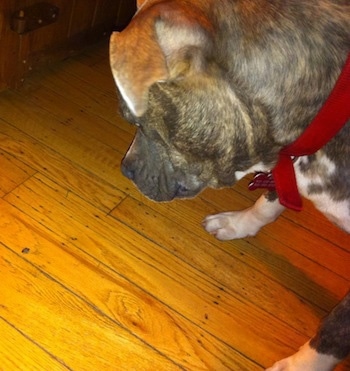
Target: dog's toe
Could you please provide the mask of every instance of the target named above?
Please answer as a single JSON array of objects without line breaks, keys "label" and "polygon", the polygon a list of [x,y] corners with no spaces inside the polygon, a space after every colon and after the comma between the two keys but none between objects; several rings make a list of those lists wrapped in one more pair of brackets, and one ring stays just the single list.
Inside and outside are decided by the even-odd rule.
[{"label": "dog's toe", "polygon": [[249,236],[254,236],[259,230],[263,224],[254,215],[251,208],[245,210],[234,212],[227,212],[221,213],[214,215],[210,215],[205,218],[202,224],[206,230],[208,232],[213,235],[220,240],[229,240],[248,237]]},{"label": "dog's toe", "polygon": [[222,213],[214,215],[210,215],[205,218],[202,224],[206,231],[213,235],[220,240],[228,240],[245,237],[245,235],[241,235],[236,227],[236,219],[235,214],[237,213],[231,212],[226,213]]}]

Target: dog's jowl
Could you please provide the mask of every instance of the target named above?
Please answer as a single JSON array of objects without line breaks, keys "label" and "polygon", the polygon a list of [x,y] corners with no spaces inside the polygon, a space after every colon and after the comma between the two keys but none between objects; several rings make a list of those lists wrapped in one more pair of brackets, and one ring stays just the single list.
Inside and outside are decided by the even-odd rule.
[{"label": "dog's jowl", "polygon": [[[176,0],[147,0],[138,2],[139,10],[127,28],[121,33],[114,33],[111,38],[110,49],[111,66],[120,99],[121,114],[137,128],[135,138],[123,160],[122,171],[147,196],[156,201],[169,201],[175,198],[195,196],[206,187],[218,188],[231,186],[244,175],[253,172],[271,173],[274,180],[267,191],[250,209],[207,216],[203,222],[204,228],[219,239],[225,240],[255,235],[261,227],[275,220],[286,207],[301,209],[301,196],[311,200],[317,208],[342,229],[350,233],[350,0]],[[350,293],[320,325],[317,334],[295,354],[273,365],[269,370],[314,371],[329,371],[350,353]]]}]

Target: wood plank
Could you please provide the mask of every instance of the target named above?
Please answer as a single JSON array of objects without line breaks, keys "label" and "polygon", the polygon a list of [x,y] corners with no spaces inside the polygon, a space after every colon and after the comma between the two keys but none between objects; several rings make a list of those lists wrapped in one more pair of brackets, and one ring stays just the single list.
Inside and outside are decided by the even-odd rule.
[{"label": "wood plank", "polygon": [[[169,305],[162,304],[162,294],[169,279],[159,279],[159,274],[153,272],[156,268],[141,263],[139,258],[127,255],[119,247],[123,232],[109,243],[96,233],[92,233],[93,223],[89,217],[89,227],[82,226],[85,220],[75,221],[70,214],[64,215],[66,208],[57,206],[63,201],[57,188],[49,198],[50,191],[36,182],[32,188],[41,194],[41,200],[31,192],[33,203],[24,205],[25,200],[19,192],[16,196],[15,206],[35,216],[41,224],[35,223],[16,209],[5,203],[1,203],[1,210],[7,221],[0,217],[0,230],[2,234],[8,222],[11,221],[11,231],[6,233],[3,242],[19,255],[25,246],[29,252],[22,256],[33,264],[37,265],[54,279],[60,282],[71,291],[86,300],[100,312],[129,329],[140,339],[184,367],[191,369],[230,369],[235,368],[248,371],[261,369],[257,365],[205,330],[205,318],[201,316],[199,328],[178,311],[171,309]],[[95,245],[100,247],[99,254],[103,254],[106,258],[97,260],[93,257]],[[58,236],[51,232],[55,220],[62,225],[61,231],[54,227]],[[94,209],[97,218],[98,228],[103,222],[103,215],[98,215]],[[111,269],[105,264],[110,258],[113,262]],[[150,285],[141,284],[150,280]],[[123,247],[133,249],[130,244]],[[100,233],[111,232],[102,229]],[[50,210],[45,209],[51,202]],[[185,305],[193,305],[191,300]],[[58,201],[52,204],[54,197]],[[129,281],[136,280],[136,285]],[[149,277],[156,275],[154,280]],[[152,294],[146,292],[151,289]],[[207,308],[209,314],[212,309]],[[42,224],[47,225],[47,230]],[[117,228],[114,233],[119,233]],[[126,363],[117,364],[121,366]]]},{"label": "wood plank", "polygon": [[[229,249],[216,249],[211,243],[207,243],[208,238],[202,240],[193,232],[195,228],[187,224],[197,207],[196,200],[175,203],[183,211],[175,210],[183,217],[175,216],[171,210],[174,203],[168,204],[162,204],[162,215],[140,203],[126,198],[111,214],[142,233],[149,238],[162,244],[186,261],[198,267],[218,280],[225,287],[229,287],[239,295],[263,308],[307,336],[312,336],[318,326],[319,321],[323,318],[348,290],[350,281],[341,278],[332,272],[326,272],[323,267],[316,267],[327,282],[331,280],[335,287],[335,291],[328,292],[318,281],[314,281],[293,266],[294,260],[290,262],[285,262],[268,249],[264,253],[260,250],[260,259],[255,255],[256,260],[252,259],[254,247],[244,241],[235,241]],[[312,273],[316,268],[310,264],[306,271],[310,269]],[[289,276],[288,282],[284,282],[283,274]],[[344,364],[338,368],[346,370],[348,366]],[[184,203],[189,205],[187,210],[183,210]],[[227,252],[234,252],[234,259]],[[248,265],[243,269],[241,261]],[[326,311],[318,310],[321,305]],[[158,204],[150,202],[151,205],[156,205],[159,210]],[[182,224],[177,226],[178,218]],[[278,286],[285,283],[285,288]],[[295,292],[291,291],[290,287],[295,288]],[[165,214],[170,218],[165,220]],[[301,297],[294,292],[301,293]],[[264,274],[272,279],[267,279]],[[319,297],[324,297],[323,302]]]},{"label": "wood plank", "polygon": [[[230,256],[236,261],[241,261],[253,269],[258,271],[285,286],[287,291],[291,290],[302,298],[302,300],[314,304],[328,312],[345,294],[349,287],[349,280],[339,276],[335,269],[329,270],[296,252],[285,244],[285,239],[278,239],[280,227],[279,223],[289,224],[287,221],[278,220],[272,227],[272,233],[266,233],[263,229],[257,237],[225,242],[219,241],[207,234],[200,225],[200,221],[205,215],[217,212],[216,206],[212,205],[202,197],[190,200],[179,200],[168,203],[156,203],[143,198],[142,203],[154,211],[171,220],[170,225],[181,225],[181,234],[188,230],[193,240],[199,238],[212,244]],[[143,218],[136,218],[134,223],[138,222],[140,231],[144,232],[143,224],[154,216],[146,210],[150,215],[143,215]],[[119,218],[127,218],[131,211],[126,211],[121,203],[120,205],[123,211],[119,213],[118,208],[111,213]],[[235,194],[234,190],[219,191],[224,198],[228,196],[228,192]],[[238,205],[242,199],[236,193],[235,201]],[[153,220],[153,224],[158,225],[158,220]],[[125,212],[126,216],[120,216]]]},{"label": "wood plank", "polygon": [[64,66],[65,73],[69,76],[74,76],[78,79],[94,86],[111,98],[116,98],[116,86],[114,81],[109,63],[108,44],[106,49],[102,49],[100,54],[92,54],[89,61],[88,55],[78,56],[73,60],[69,60]]},{"label": "wood plank", "polygon": [[[213,243],[207,238],[196,238],[196,244],[193,243],[193,233],[180,225],[176,225],[173,217],[169,218],[128,197],[111,213],[112,216],[139,231],[146,237],[166,247],[189,264],[193,264],[204,272],[209,272],[220,284],[233,290],[237,296],[257,305],[280,320],[287,322],[296,329],[308,336],[312,335],[321,317],[325,316],[325,311],[311,305],[309,301],[303,301],[289,290],[285,290],[281,284],[275,281],[273,275],[267,272],[273,270],[275,266],[282,266],[277,257],[271,257],[270,261],[274,264],[266,268],[266,258],[261,259],[260,263],[248,261],[249,257],[241,256],[241,251],[249,248],[244,241],[237,241],[229,250],[236,249],[235,255],[229,254],[226,248]],[[290,271],[289,275],[295,275],[295,268],[285,265],[286,270]],[[346,285],[347,282],[340,280],[340,284]],[[278,300],[279,307],[276,313],[276,304]],[[300,280],[306,280],[305,275]],[[303,287],[301,282],[298,287]],[[215,269],[218,265],[221,269]],[[302,311],[303,316],[299,316]]]},{"label": "wood plank", "polygon": [[0,119],[0,138],[1,148],[15,158],[27,164],[32,168],[45,174],[59,185],[61,185],[67,189],[68,194],[71,190],[93,204],[103,211],[108,212],[120,202],[125,196],[125,194],[112,185],[103,181],[90,172],[78,167],[68,158],[63,157],[55,151],[49,148],[44,144],[40,144],[32,137],[15,128],[4,121]]},{"label": "wood plank", "polygon": [[18,160],[9,154],[3,151],[3,148],[0,148],[0,167],[1,171],[0,182],[0,197],[2,197],[6,194],[10,192],[27,179],[36,172],[36,171],[24,163]]},{"label": "wood plank", "polygon": [[54,115],[40,108],[25,100],[16,99],[16,95],[12,92],[4,92],[0,101],[0,109],[2,112],[2,119],[32,137],[35,137],[37,141],[49,147],[54,151],[59,153],[64,157],[75,163],[81,168],[96,175],[103,180],[112,184],[115,182],[115,174],[118,169],[116,162],[122,157],[121,153],[84,132],[80,132],[77,136],[73,135],[70,127],[69,122],[62,122],[56,119]]},{"label": "wood plank", "polygon": [[[100,142],[118,151],[123,156],[131,142],[133,135],[121,129],[122,125],[118,125],[118,120],[122,119],[116,115],[116,103],[108,108],[102,106],[99,102],[98,104],[104,112],[113,112],[115,115],[109,115],[112,120],[113,124],[96,114],[95,110],[87,109],[85,107],[90,105],[93,99],[88,96],[84,99],[85,94],[81,85],[77,82],[76,84],[79,88],[75,95],[76,88],[72,88],[64,80],[61,86],[53,86],[54,90],[46,85],[28,83],[26,87],[31,89],[26,92],[26,101],[31,103],[43,109],[54,116],[58,123],[67,127],[72,137],[91,137]],[[71,97],[79,95],[82,105],[79,105],[71,99],[67,101],[67,95]],[[55,111],[52,111],[52,107],[55,107]],[[97,95],[95,99],[100,99]],[[84,105],[85,101],[89,102]],[[21,91],[21,95],[25,92]],[[105,98],[101,97],[102,101]],[[90,86],[87,90],[89,92]]]},{"label": "wood plank", "polygon": [[[107,78],[96,70],[74,60],[70,60],[61,65],[52,67],[43,73],[37,74],[29,81],[25,84],[20,93],[29,97],[36,96],[37,90],[44,89],[50,89],[67,98],[67,89],[69,92],[69,102],[73,102],[79,106],[85,111],[95,115],[108,121],[112,125],[118,118],[118,109],[116,93],[112,79],[112,74]],[[117,126],[124,130],[131,130],[131,124],[125,124],[123,127],[119,121]],[[99,81],[99,86],[96,85],[95,81]],[[70,74],[70,70],[77,71]],[[83,78],[86,76],[92,76],[89,78]],[[106,88],[110,85],[110,89]]]},{"label": "wood plank", "polygon": [[25,336],[12,325],[2,318],[0,316],[0,331],[1,339],[0,348],[1,370],[14,370],[23,371],[39,369],[43,364],[48,369],[53,371],[70,370],[64,364],[41,348],[32,340]]},{"label": "wood plank", "polygon": [[[17,328],[28,337],[36,339],[36,343],[42,348],[59,359],[65,365],[70,368],[83,370],[89,368],[89,363],[93,362],[95,369],[111,370],[115,369],[115,365],[126,366],[130,369],[152,369],[158,365],[174,370],[178,368],[175,364],[167,359],[135,337],[120,324],[108,317],[84,299],[66,288],[49,275],[25,261],[2,244],[0,260],[0,268],[2,272],[2,282],[0,315],[11,323],[16,323]],[[41,363],[38,369],[50,369],[47,364]],[[26,225],[21,225],[21,232],[25,231]]]},{"label": "wood plank", "polygon": [[[131,229],[115,220],[98,212],[70,193],[69,198],[64,197],[65,191],[57,192],[57,187],[51,190],[44,184],[48,181],[40,177],[35,177],[5,198],[19,209],[35,218],[49,229],[59,233],[60,238],[88,252],[101,262],[133,282],[138,287],[155,296],[158,300],[195,324],[205,333],[215,337],[259,364],[266,366],[274,360],[277,354],[281,354],[289,348],[295,348],[308,338],[295,331],[244,299],[235,295],[230,288],[221,287],[217,281],[176,257],[164,249],[135,233]],[[276,341],[275,333],[284,333],[284,339]],[[49,270],[58,264],[51,264],[44,267]],[[262,323],[261,328],[256,328],[255,322]],[[31,200],[29,204],[26,200]]]},{"label": "wood plank", "polygon": [[[99,43],[96,47],[84,50],[83,52],[75,57],[73,62],[78,63],[91,68],[95,71],[103,75],[108,77],[109,81],[108,86],[106,86],[107,90],[114,91],[114,93],[116,88],[113,81],[109,60],[109,39],[104,42]],[[82,78],[83,74],[76,72],[76,76]]]}]

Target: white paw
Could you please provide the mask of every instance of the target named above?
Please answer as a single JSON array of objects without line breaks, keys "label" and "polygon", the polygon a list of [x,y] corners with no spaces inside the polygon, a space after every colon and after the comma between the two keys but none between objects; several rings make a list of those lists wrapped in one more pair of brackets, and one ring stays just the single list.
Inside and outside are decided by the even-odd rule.
[{"label": "white paw", "polygon": [[274,221],[283,211],[286,208],[280,204],[278,198],[274,201],[269,201],[263,194],[253,206],[241,211],[220,213],[215,215],[210,215],[205,218],[202,224],[207,231],[221,240],[228,240],[242,238],[256,235],[259,230],[265,225]]},{"label": "white paw", "polygon": [[249,236],[254,236],[259,230],[262,226],[260,222],[254,218],[252,214],[251,209],[247,209],[242,211],[221,213],[214,215],[209,215],[203,220],[202,224],[206,231],[213,235],[220,240],[228,240],[242,238]]},{"label": "white paw", "polygon": [[339,363],[339,360],[330,355],[326,355],[318,353],[314,349],[309,346],[309,343],[304,344],[298,352],[289,357],[284,359],[277,362],[271,367],[265,371],[329,371],[333,370],[335,366]]}]

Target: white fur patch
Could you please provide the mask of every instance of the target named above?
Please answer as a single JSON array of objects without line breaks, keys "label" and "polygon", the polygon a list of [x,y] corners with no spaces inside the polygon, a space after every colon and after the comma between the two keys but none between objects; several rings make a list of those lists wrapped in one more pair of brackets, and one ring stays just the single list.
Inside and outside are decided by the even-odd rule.
[{"label": "white fur patch", "polygon": [[279,215],[286,209],[281,205],[277,199],[273,202],[266,199],[264,195],[262,195],[253,206],[244,210],[232,212],[226,212],[207,216],[202,223],[204,228],[211,234],[220,240],[229,240],[248,237],[256,235],[263,226],[276,220]]},{"label": "white fur patch", "polygon": [[323,168],[322,177],[321,178],[320,173],[315,174],[311,177],[307,177],[303,174],[299,172],[299,167],[300,163],[307,164],[309,161],[307,156],[299,157],[296,161],[294,165],[299,191],[306,197],[308,197],[308,193],[307,191],[308,187],[311,183],[323,185],[325,177],[329,177],[335,172],[336,168],[335,164],[325,156],[319,156],[318,161],[318,167]]},{"label": "white fur patch", "polygon": [[250,174],[256,172],[267,172],[271,170],[271,169],[272,168],[268,167],[262,163],[258,163],[245,171],[236,171],[235,174],[236,180],[238,181],[244,177],[245,175]]},{"label": "white fur patch", "polygon": [[114,79],[117,86],[121,95],[128,107],[134,116],[135,115],[136,117],[140,116],[138,114],[138,109],[136,106],[136,102],[132,99],[131,95],[128,95],[128,94],[122,83],[114,73]]},{"label": "white fur patch", "polygon": [[335,224],[346,231],[350,233],[350,215],[349,202],[348,200],[340,201],[334,201],[330,194],[324,192],[320,193],[309,194],[308,189],[311,184],[322,186],[324,185],[324,180],[331,176],[335,172],[336,168],[335,164],[323,155],[318,158],[318,167],[323,170],[317,173],[312,172],[312,176],[308,176],[298,170],[300,163],[308,164],[308,159],[306,156],[298,158],[294,165],[295,171],[299,192],[306,198],[312,201],[317,209],[318,209]]},{"label": "white fur patch", "polygon": [[298,352],[291,356],[277,362],[271,367],[265,371],[329,371],[333,370],[335,366],[339,363],[339,360],[332,356],[318,353],[313,349],[309,345],[309,343],[304,344]]}]

